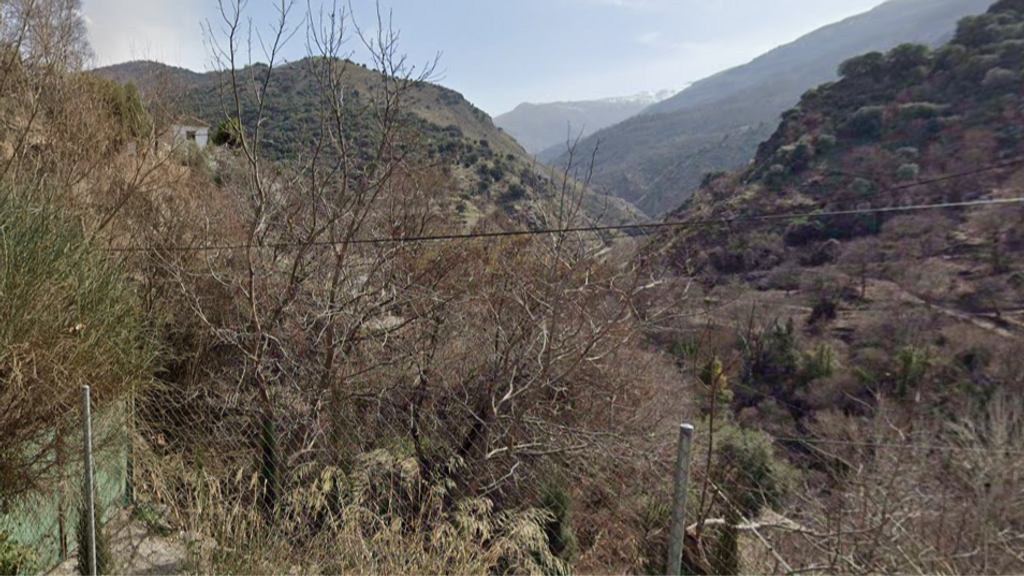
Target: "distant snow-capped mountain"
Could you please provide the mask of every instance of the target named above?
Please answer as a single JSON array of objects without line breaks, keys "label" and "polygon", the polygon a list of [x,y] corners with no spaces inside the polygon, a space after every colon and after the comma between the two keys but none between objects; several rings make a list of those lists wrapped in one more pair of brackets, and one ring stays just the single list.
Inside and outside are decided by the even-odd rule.
[{"label": "distant snow-capped mountain", "polygon": [[564,145],[569,134],[574,138],[581,133],[585,136],[638,114],[649,106],[656,104],[677,94],[680,90],[662,90],[654,92],[646,92],[625,96],[619,96],[587,101],[578,101],[543,103],[522,103],[513,110],[494,119],[494,124],[512,136],[532,154],[537,154],[553,146]]},{"label": "distant snow-capped mountain", "polygon": [[648,105],[652,105],[663,101],[674,96],[679,93],[682,89],[667,89],[654,92],[647,91],[627,96],[612,97],[599,100],[599,102],[624,103],[635,103]]}]

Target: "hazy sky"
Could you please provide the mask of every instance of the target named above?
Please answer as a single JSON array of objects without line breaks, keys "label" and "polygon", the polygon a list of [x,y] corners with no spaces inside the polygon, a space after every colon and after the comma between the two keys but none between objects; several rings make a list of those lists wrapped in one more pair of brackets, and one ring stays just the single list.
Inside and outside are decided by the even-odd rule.
[{"label": "hazy sky", "polygon": [[[679,87],[726,68],[744,63],[768,50],[822,26],[875,7],[883,0],[381,0],[382,8],[392,10],[395,27],[401,31],[401,46],[412,62],[422,64],[441,52],[437,82],[463,93],[472,102],[494,116],[521,103],[589,99]],[[153,59],[199,71],[210,69],[201,23],[209,18],[217,26],[216,0],[82,0],[98,64],[102,66],[134,59]],[[257,26],[265,26],[275,13],[275,0],[249,0],[247,12]],[[369,26],[375,15],[373,0],[351,0],[352,9],[361,26]],[[287,52],[288,59],[300,59],[305,53],[305,29],[295,36]],[[308,0],[296,0],[293,23],[301,27]],[[354,59],[363,60],[353,41]],[[309,0],[316,10],[321,0]]]}]

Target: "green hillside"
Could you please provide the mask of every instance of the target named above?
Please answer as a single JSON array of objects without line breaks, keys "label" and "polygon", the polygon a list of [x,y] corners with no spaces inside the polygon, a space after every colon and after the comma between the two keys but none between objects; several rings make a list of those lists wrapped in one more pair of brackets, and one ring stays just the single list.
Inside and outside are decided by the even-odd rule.
[{"label": "green hillside", "polygon": [[[917,317],[929,327],[914,337],[934,348],[935,359],[953,372],[921,384],[924,397],[936,402],[953,394],[957,360],[973,346],[994,351],[1024,336],[1024,233],[1024,204],[1014,200],[1024,193],[1024,4],[1020,0],[1002,0],[985,15],[963,19],[952,42],[934,51],[914,43],[857,57],[842,64],[842,79],[807,92],[770,138],[760,146],[753,164],[743,171],[708,179],[692,199],[667,218],[690,222],[734,220],[726,224],[680,229],[653,242],[649,248],[664,257],[679,274],[696,274],[706,286],[759,299],[775,299],[807,320],[807,340],[834,346],[837,361],[855,368],[898,365],[901,343],[883,325],[893,320],[889,308]],[[881,392],[898,396],[908,392],[889,374],[874,382],[847,383],[849,396],[862,399]],[[792,415],[796,426],[819,410],[834,408],[832,396],[796,398],[792,390],[779,400],[795,402],[804,408]],[[977,368],[977,375],[997,382],[1001,363],[993,357],[992,364]],[[979,206],[941,209],[914,208],[966,202]],[[761,401],[747,396],[740,405],[755,406]],[[875,208],[908,207],[892,212],[875,212]],[[766,221],[746,218],[777,215]]]},{"label": "green hillside", "polygon": [[[460,199],[455,205],[469,224],[494,211],[503,212],[528,225],[541,224],[558,187],[550,171],[536,164],[517,142],[497,128],[488,115],[465,100],[461,94],[430,82],[414,82],[401,104],[402,131],[406,139],[402,148],[424,157],[418,160],[445,167],[454,173],[458,188],[451,193]],[[264,133],[263,148],[267,158],[281,162],[311,154],[321,128],[319,89],[314,69],[317,60],[309,58],[276,67],[265,98],[267,103],[261,127]],[[133,62],[96,70],[97,74],[123,82],[135,81],[144,92],[160,90],[159,83],[168,84],[181,93],[176,105],[182,113],[216,126],[234,113],[221,95],[221,85],[229,79],[214,72],[198,74],[150,62]],[[342,72],[345,80],[343,123],[346,138],[361,150],[370,150],[384,83],[382,74],[349,61]],[[583,205],[592,217],[607,223],[634,222],[645,217],[624,201],[586,191]],[[242,122],[253,126],[259,109],[250,94],[242,97]],[[238,71],[242,79],[266,69],[264,64]]]},{"label": "green hillside", "polygon": [[[835,572],[914,573],[1011,573],[1019,570],[1019,557],[1001,551],[980,562],[958,551],[983,545],[994,527],[1021,522],[1020,508],[1007,504],[1019,499],[1022,434],[1020,360],[1024,351],[1024,55],[1024,1],[1001,0],[986,14],[962,19],[951,42],[937,50],[913,43],[855,57],[841,65],[841,79],[806,92],[744,170],[707,178],[696,195],[665,219],[686,223],[650,241],[646,257],[665,263],[676,274],[676,286],[700,297],[676,323],[652,331],[651,337],[693,369],[702,383],[717,434],[727,437],[734,428],[767,433],[804,480],[799,496],[776,508],[771,518],[800,532],[791,538],[776,532],[772,543],[781,558],[803,565],[828,566],[835,554],[858,558],[834,567]],[[754,546],[725,531],[714,546],[738,556]],[[956,523],[957,541],[944,539],[946,521]],[[844,545],[835,544],[841,529]]]},{"label": "green hillside", "polygon": [[[696,189],[707,172],[741,168],[753,157],[757,144],[771,133],[781,112],[794,105],[805,90],[835,78],[835,69],[844,59],[873,50],[886,50],[904,42],[922,42],[933,46],[947,38],[960,16],[981,12],[990,4],[989,0],[899,0],[885,3],[874,10],[821,29],[758,58],[748,64],[702,80],[676,96],[649,108],[644,114],[594,134],[579,145],[586,154],[599,145],[598,163],[593,182],[598,190],[627,199],[652,217],[673,209]],[[539,155],[559,165],[566,161],[557,148]]]}]

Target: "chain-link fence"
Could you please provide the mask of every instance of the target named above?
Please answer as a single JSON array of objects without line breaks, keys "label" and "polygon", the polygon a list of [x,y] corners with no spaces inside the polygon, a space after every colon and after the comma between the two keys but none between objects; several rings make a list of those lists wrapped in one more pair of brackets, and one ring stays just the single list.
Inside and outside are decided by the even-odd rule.
[{"label": "chain-link fence", "polygon": [[[543,450],[517,456],[504,476],[485,475],[492,467],[453,457],[437,470],[427,470],[409,439],[403,447],[396,426],[388,427],[385,439],[345,431],[366,421],[352,414],[345,420],[328,420],[318,432],[307,432],[298,442],[294,430],[308,425],[311,414],[278,412],[278,418],[269,423],[259,411],[232,410],[202,402],[171,404],[161,395],[161,408],[143,405],[135,412],[123,401],[96,406],[92,428],[95,492],[101,557],[111,558],[99,573],[132,573],[156,568],[135,557],[157,529],[165,539],[186,543],[173,570],[208,572],[418,572],[478,571],[498,567],[509,571],[564,572],[580,562],[661,565],[665,551],[653,546],[647,551],[625,544],[632,529],[628,521],[638,501],[651,518],[668,505],[671,477],[663,475],[671,460],[623,439],[595,432],[583,433],[556,426],[566,436]],[[54,441],[39,451],[54,462],[33,488],[11,502],[0,527],[25,554],[17,570],[24,573],[48,571],[59,563],[58,574],[82,570],[78,557],[86,543],[82,521],[86,480],[82,440],[84,415],[78,410],[67,414],[67,426],[55,426]],[[150,534],[123,530],[124,523],[144,524]],[[660,526],[650,526],[655,539]]]},{"label": "chain-link fence", "polygon": [[[352,377],[340,391],[271,390],[268,401],[225,377],[222,388],[206,385],[189,393],[162,391],[139,407],[139,429],[147,452],[137,451],[136,480],[140,492],[168,507],[175,523],[196,543],[193,561],[205,571],[448,572],[514,571],[565,572],[573,565],[663,568],[665,550],[633,541],[636,521],[669,508],[674,444],[662,434],[673,430],[669,420],[647,425],[643,433],[627,430],[637,415],[616,423],[613,402],[596,403],[599,390],[587,390],[571,399],[573,391],[539,390],[537,394],[554,396],[565,409],[589,410],[590,422],[544,412],[549,401],[540,395],[533,404],[516,403],[524,413],[494,412],[491,405],[516,391],[480,380],[471,381],[476,391],[430,380],[431,374],[361,381]],[[485,390],[487,405],[471,398]]]},{"label": "chain-link fence", "polygon": [[[374,415],[348,413],[346,419],[325,418],[318,428],[315,410],[279,414],[270,422],[257,410],[228,409],[212,397],[169,406],[164,395],[159,409],[117,401],[98,408],[93,425],[97,506],[103,524],[130,521],[174,526],[161,536],[187,543],[173,569],[200,572],[433,572],[494,570],[548,573],[605,569],[662,574],[669,568],[678,431],[669,423],[644,439],[568,429],[543,452],[523,450],[502,475],[468,457],[452,458],[443,469],[428,469],[412,438],[399,442],[400,425],[388,426],[385,439],[349,431]],[[986,431],[960,425],[941,435],[908,434],[894,427],[866,426],[825,436],[781,437],[739,427],[728,413],[699,418],[689,459],[684,538],[680,542],[683,574],[964,572],[1012,573],[1022,566],[1020,431],[1012,426],[999,435],[998,416],[1013,418],[1012,399],[1010,406],[994,407]],[[54,464],[33,491],[5,512],[2,529],[34,552],[22,572],[42,571],[79,553],[83,484],[81,413],[55,428],[46,450]],[[136,534],[118,545],[107,572],[139,571],[119,556],[153,534]],[[164,518],[146,519],[137,510],[161,510]]]},{"label": "chain-link fence", "polygon": [[[35,573],[46,570],[78,554],[83,542],[82,517],[86,508],[86,479],[83,418],[79,409],[50,426],[22,457],[32,461],[33,483],[9,502],[0,517],[0,533],[4,534],[9,548],[5,549],[5,569],[18,568],[18,573]],[[96,519],[102,524],[107,523],[129,504],[131,485],[129,404],[123,401],[108,402],[92,416],[93,481]]]}]

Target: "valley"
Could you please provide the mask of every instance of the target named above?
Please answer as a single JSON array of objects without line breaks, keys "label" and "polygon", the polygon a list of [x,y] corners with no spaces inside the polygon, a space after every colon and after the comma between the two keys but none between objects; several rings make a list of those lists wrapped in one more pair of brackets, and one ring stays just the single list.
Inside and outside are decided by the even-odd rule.
[{"label": "valley", "polygon": [[[423,37],[400,33],[383,3],[372,16],[285,3],[267,19],[259,6],[228,2],[206,30],[211,72],[145,59],[87,68],[92,7],[73,1],[33,0],[6,6],[0,26],[0,410],[0,572],[116,573],[138,568],[140,550],[156,550],[154,573],[664,574],[769,574],[1012,574],[1024,571],[1024,86],[1024,0],[892,0],[880,2],[692,84],[656,57],[714,46],[701,33],[741,26],[770,27],[763,5],[692,7],[696,23],[677,44],[660,25],[681,9],[662,1],[572,4],[574,23],[609,17],[601,70],[625,87],[636,70],[671,70],[645,84],[688,85],[684,90],[522,105],[494,119],[454,86],[468,64],[461,53],[423,65],[402,51]],[[473,44],[511,78],[531,46],[513,34],[516,9],[541,31],[533,6],[478,6],[457,14],[490,19],[494,45]],[[539,59],[527,71],[558,89],[590,77],[565,63],[555,78]],[[597,52],[600,46],[580,37],[558,56]]]}]

